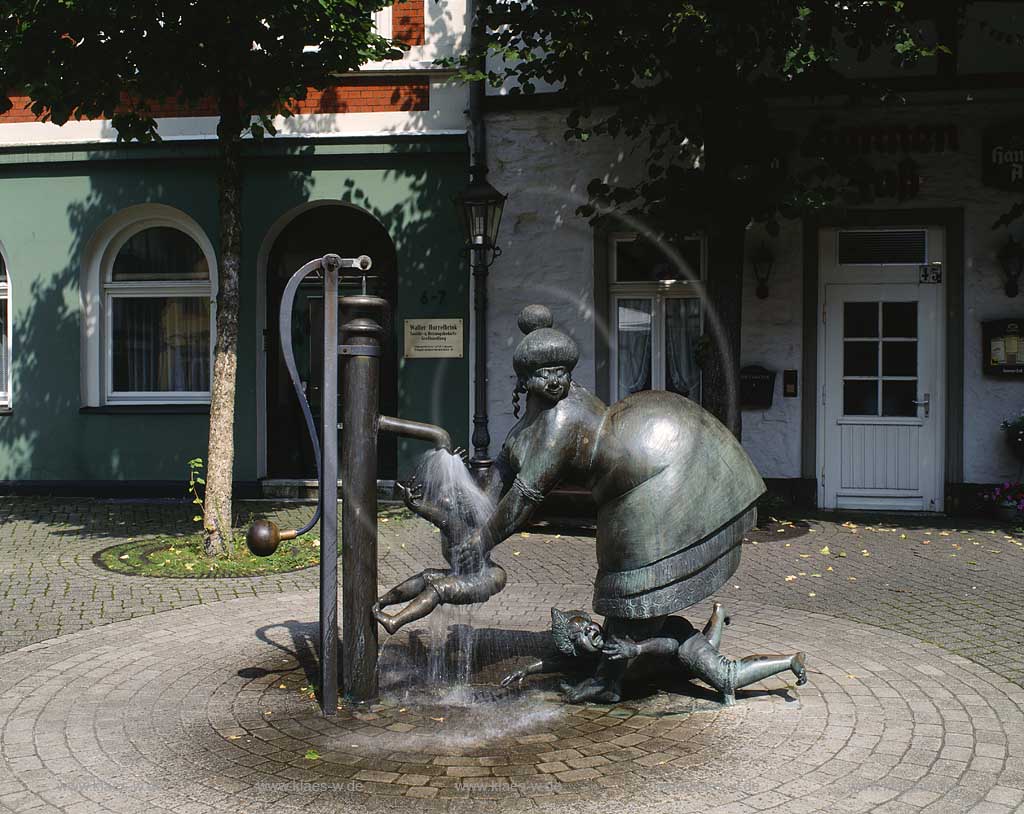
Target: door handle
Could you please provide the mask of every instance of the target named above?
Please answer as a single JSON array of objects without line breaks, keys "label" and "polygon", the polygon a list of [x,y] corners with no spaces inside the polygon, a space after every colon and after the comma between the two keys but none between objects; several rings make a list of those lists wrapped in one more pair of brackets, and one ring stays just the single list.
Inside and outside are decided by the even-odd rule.
[{"label": "door handle", "polygon": [[924,416],[925,418],[929,417],[930,407],[930,394],[925,392],[923,400],[919,401],[915,400],[913,404],[924,407]]}]

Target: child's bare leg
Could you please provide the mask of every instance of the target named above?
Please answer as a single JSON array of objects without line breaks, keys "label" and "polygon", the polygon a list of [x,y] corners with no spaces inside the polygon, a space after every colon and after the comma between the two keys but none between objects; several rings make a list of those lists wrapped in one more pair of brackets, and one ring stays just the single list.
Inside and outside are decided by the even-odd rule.
[{"label": "child's bare leg", "polygon": [[724,625],[728,625],[731,619],[727,616],[721,603],[714,603],[712,612],[702,632],[712,646],[717,650],[719,646]]},{"label": "child's bare leg", "polygon": [[424,591],[427,586],[425,575],[430,572],[422,572],[402,582],[391,589],[378,599],[375,608],[379,609],[411,600]]},{"label": "child's bare leg", "polygon": [[374,608],[374,616],[389,634],[393,634],[406,624],[423,618],[431,613],[441,602],[441,598],[436,590],[432,586],[428,586],[416,596],[400,611],[394,614],[385,614],[378,608]]},{"label": "child's bare leg", "polygon": [[736,663],[737,667],[735,688],[740,688],[778,674],[787,670],[792,670],[797,679],[798,686],[806,683],[805,653],[798,653],[791,656],[757,655],[749,656],[739,659]]}]

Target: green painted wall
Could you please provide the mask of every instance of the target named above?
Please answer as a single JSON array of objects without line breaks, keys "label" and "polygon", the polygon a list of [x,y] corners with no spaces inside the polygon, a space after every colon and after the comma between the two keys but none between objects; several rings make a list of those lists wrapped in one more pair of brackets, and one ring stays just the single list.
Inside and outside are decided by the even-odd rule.
[{"label": "green painted wall", "polygon": [[[206,454],[207,415],[82,414],[79,281],[82,251],[102,222],[125,207],[149,201],[181,209],[198,222],[217,247],[216,174],[209,145],[174,145],[69,153],[8,152],[0,155],[0,242],[8,259],[13,301],[13,414],[0,416],[0,481],[186,480],[188,459]],[[400,267],[396,333],[405,318],[428,316],[463,317],[468,325],[468,277],[460,251],[461,237],[450,199],[466,182],[464,138],[354,143],[256,145],[247,159],[243,208],[243,275],[236,422],[236,479],[252,482],[257,476],[256,440],[257,256],[270,228],[292,210],[311,200],[343,200],[368,210],[383,223],[395,243]],[[442,424],[460,444],[468,439],[469,348],[460,359],[399,362],[399,415]],[[399,473],[408,473],[411,458],[424,448],[415,443],[400,445]],[[447,291],[445,304],[421,304],[421,292],[441,288]]]}]

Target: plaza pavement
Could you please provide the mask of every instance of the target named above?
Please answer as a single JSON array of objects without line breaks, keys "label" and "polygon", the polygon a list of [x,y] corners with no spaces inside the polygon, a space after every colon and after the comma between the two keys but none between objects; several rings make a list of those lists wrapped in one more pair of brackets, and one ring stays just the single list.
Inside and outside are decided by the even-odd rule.
[{"label": "plaza pavement", "polygon": [[[771,680],[726,711],[706,697],[687,699],[665,693],[616,705],[567,708],[557,703],[552,683],[537,682],[531,695],[502,698],[503,727],[492,732],[479,707],[456,702],[402,706],[401,694],[372,710],[321,720],[302,688],[308,681],[308,643],[315,634],[316,569],[272,577],[193,580],[149,579],[111,574],[92,563],[94,552],[126,539],[188,529],[187,508],[181,504],[9,498],[0,501],[0,748],[0,810],[89,814],[102,811],[247,812],[304,810],[491,811],[497,801],[503,810],[751,812],[755,811],[1010,812],[1024,805],[1024,552],[1019,535],[998,526],[938,518],[784,517],[749,534],[740,571],[716,596],[734,615],[722,647],[728,654],[803,649],[809,653],[810,682],[797,689],[786,676]],[[542,639],[550,605],[587,608],[595,567],[591,537],[537,530],[507,540],[495,555],[508,570],[508,588],[473,614],[482,669],[488,682],[523,662]],[[438,561],[435,532],[420,520],[394,519],[381,524],[380,580],[388,585]],[[423,625],[384,643],[383,662],[415,658],[439,628]],[[287,524],[301,520],[307,507],[251,505]],[[518,631],[511,645],[494,631]]]}]

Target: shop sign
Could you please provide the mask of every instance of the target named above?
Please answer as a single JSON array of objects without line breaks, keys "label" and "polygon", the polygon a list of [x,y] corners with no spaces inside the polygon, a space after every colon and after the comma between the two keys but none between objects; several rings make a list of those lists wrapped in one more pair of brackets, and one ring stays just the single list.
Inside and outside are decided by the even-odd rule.
[{"label": "shop sign", "polygon": [[957,125],[952,123],[921,123],[905,125],[865,125],[836,127],[820,124],[812,128],[803,145],[804,155],[825,155],[836,154],[846,156],[876,154],[920,154],[959,151],[959,133]]},{"label": "shop sign", "polygon": [[995,187],[1013,190],[1024,189],[1024,121],[1018,120],[988,127],[984,132],[982,142],[982,179],[984,184]]},{"label": "shop sign", "polygon": [[425,319],[404,319],[404,357],[409,358],[463,358],[463,319],[427,318]]}]

